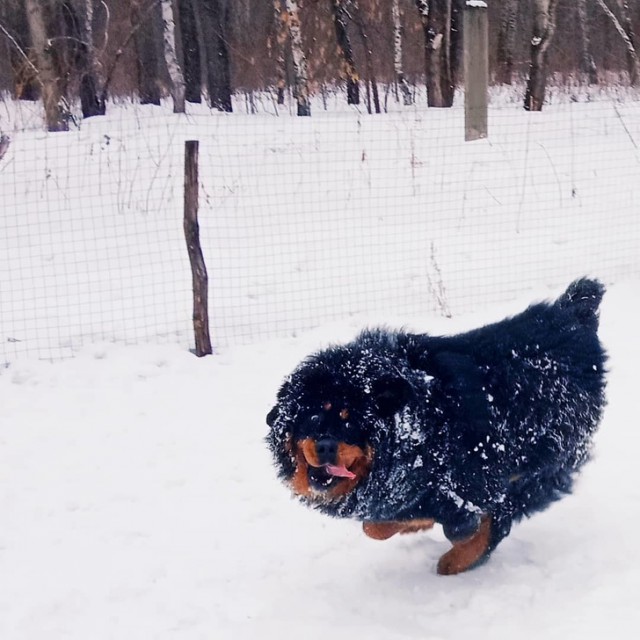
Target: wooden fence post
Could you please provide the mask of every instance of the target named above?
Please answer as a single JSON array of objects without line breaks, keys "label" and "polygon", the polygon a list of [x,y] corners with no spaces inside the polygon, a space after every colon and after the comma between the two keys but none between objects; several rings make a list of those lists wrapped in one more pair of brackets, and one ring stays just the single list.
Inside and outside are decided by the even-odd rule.
[{"label": "wooden fence post", "polygon": [[481,0],[466,0],[463,25],[464,49],[465,104],[465,140],[469,141],[488,137],[488,82],[489,78],[488,61],[488,8],[487,3]]},{"label": "wooden fence post", "polygon": [[198,141],[185,141],[184,205],[184,215],[183,226],[192,273],[193,295],[193,322],[195,338],[195,354],[199,357],[212,353],[209,331],[208,306],[208,276],[200,243],[198,219],[198,192],[199,188],[198,167]]}]

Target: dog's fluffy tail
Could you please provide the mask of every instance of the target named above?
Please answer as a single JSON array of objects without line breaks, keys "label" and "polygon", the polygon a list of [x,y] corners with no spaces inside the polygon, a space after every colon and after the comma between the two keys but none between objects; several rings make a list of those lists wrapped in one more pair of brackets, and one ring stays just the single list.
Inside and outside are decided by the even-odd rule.
[{"label": "dog's fluffy tail", "polygon": [[573,282],[559,299],[557,303],[560,307],[572,313],[583,326],[591,328],[595,331],[598,327],[599,317],[599,306],[605,292],[605,288],[602,283],[593,279],[583,278]]}]

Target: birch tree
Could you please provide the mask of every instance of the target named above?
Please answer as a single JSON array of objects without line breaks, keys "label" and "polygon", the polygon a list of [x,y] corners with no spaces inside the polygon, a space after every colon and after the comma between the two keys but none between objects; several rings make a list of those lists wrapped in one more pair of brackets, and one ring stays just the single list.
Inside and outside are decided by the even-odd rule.
[{"label": "birch tree", "polygon": [[176,25],[174,15],[174,1],[170,0],[161,0],[161,5],[163,25],[163,33],[164,55],[171,83],[171,94],[173,102],[173,113],[185,113],[185,82],[182,70],[178,60],[176,49]]},{"label": "birch tree", "polygon": [[404,74],[403,59],[403,47],[402,43],[403,37],[399,0],[392,0],[391,13],[393,29],[393,44],[394,70],[396,82],[402,94],[404,106],[409,106],[413,104],[413,99],[411,91]]},{"label": "birch tree", "polygon": [[287,20],[292,51],[294,78],[294,93],[297,103],[297,116],[311,116],[307,58],[304,52],[300,22],[298,0],[284,0],[286,11],[288,15]]},{"label": "birch tree", "polygon": [[558,0],[534,0],[534,11],[533,32],[531,40],[531,57],[528,80],[524,103],[524,109],[531,111],[542,111],[546,92],[547,70],[547,51],[555,33],[556,21],[556,12]]},{"label": "birch tree", "polygon": [[44,11],[46,3],[38,0],[25,0],[27,20],[31,37],[32,47],[36,61],[37,76],[41,89],[41,94],[44,107],[47,130],[52,132],[68,130],[68,120],[64,108],[60,105],[63,98],[60,88],[60,78],[56,66],[50,40],[47,33]]},{"label": "birch tree", "polygon": [[348,32],[347,27],[349,20],[349,13],[347,5],[351,0],[331,0],[332,12],[338,48],[341,55],[341,74],[346,82],[347,92],[347,103],[354,105],[359,104],[359,76],[356,69],[351,43]]}]

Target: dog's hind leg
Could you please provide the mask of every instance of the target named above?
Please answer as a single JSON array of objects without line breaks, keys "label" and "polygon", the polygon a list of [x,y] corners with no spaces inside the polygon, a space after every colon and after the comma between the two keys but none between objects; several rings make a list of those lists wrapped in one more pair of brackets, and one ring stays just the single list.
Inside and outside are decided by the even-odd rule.
[{"label": "dog's hind leg", "polygon": [[479,565],[487,558],[492,549],[492,520],[490,516],[484,516],[481,520],[479,527],[471,536],[461,540],[453,542],[453,547],[439,559],[437,569],[439,575],[454,575],[466,571]]},{"label": "dog's hind leg", "polygon": [[370,538],[378,540],[386,540],[399,533],[401,534],[412,533],[427,530],[432,528],[434,524],[434,520],[423,519],[418,520],[403,521],[399,522],[393,521],[379,522],[367,521],[363,522],[363,531]]}]

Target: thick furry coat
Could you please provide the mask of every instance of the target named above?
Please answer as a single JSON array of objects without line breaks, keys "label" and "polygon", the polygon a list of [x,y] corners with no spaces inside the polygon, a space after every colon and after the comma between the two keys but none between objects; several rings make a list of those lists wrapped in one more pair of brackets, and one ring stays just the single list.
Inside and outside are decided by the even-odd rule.
[{"label": "thick furry coat", "polygon": [[[556,302],[535,304],[514,317],[458,335],[434,336],[382,329],[365,331],[351,343],[328,348],[307,358],[285,381],[267,421],[271,428],[267,439],[281,477],[290,484],[300,467],[296,447],[298,442],[328,438],[354,447],[370,456],[366,470],[354,480],[335,478],[349,490],[326,492],[320,488],[296,491],[304,501],[331,515],[371,522],[407,522],[428,519],[441,523],[448,538],[454,541],[473,535],[485,515],[491,518],[491,532],[481,560],[509,533],[512,523],[545,507],[571,489],[573,475],[587,459],[605,402],[605,353],[597,335],[599,305],[605,289],[598,281],[583,279],[572,284]],[[339,415],[329,408],[340,407]]]}]

